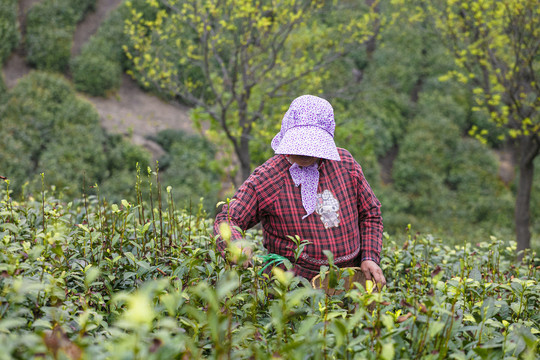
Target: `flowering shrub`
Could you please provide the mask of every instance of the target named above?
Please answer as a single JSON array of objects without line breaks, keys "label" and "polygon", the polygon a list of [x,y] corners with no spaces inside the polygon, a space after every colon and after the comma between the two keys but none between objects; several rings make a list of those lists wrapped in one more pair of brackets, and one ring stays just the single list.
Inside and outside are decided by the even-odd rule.
[{"label": "flowering shrub", "polygon": [[[130,203],[126,200],[111,204],[95,196],[67,203],[41,192],[42,198],[13,199],[10,195],[8,179],[0,192],[0,338],[1,358],[43,358],[94,359],[117,358],[134,359],[207,358],[368,358],[372,359],[415,358],[536,358],[539,349],[540,317],[539,259],[528,253],[523,263],[515,262],[515,245],[493,238],[476,243],[453,246],[431,236],[416,236],[409,230],[405,243],[386,237],[381,264],[388,281],[386,288],[377,293],[369,282],[365,288],[358,286],[334,296],[326,296],[322,290],[312,289],[308,281],[276,268],[270,277],[258,274],[263,253],[261,234],[256,231],[246,232],[246,240],[256,245],[254,268],[233,267],[217,252],[211,223],[202,207],[192,213],[175,208],[172,187],[164,191],[164,201]],[[137,199],[142,199],[143,185],[138,182]],[[161,190],[154,187],[153,193],[156,197]],[[342,287],[343,279],[332,286]]]}]

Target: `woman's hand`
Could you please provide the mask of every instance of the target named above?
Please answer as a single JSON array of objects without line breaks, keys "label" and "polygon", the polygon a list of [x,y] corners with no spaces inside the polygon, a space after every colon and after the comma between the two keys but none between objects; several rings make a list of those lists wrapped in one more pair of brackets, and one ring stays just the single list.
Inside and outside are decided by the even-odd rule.
[{"label": "woman's hand", "polygon": [[378,264],[371,260],[364,260],[361,264],[361,269],[364,275],[367,280],[371,280],[375,282],[379,285],[379,289],[382,289],[386,284],[386,280],[381,269]]}]

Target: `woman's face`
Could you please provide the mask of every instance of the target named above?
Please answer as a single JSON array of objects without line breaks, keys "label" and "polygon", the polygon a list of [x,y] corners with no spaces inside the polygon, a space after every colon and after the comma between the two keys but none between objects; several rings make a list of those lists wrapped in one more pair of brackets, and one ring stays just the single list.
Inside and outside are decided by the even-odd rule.
[{"label": "woman's face", "polygon": [[315,157],[299,155],[288,155],[289,158],[292,163],[297,163],[299,166],[304,167],[309,166],[313,164],[319,160],[319,158]]}]

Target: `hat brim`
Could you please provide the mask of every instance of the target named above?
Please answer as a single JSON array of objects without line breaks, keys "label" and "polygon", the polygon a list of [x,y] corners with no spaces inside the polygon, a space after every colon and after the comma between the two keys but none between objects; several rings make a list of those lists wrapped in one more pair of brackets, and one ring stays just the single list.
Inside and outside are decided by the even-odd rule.
[{"label": "hat brim", "polygon": [[325,130],[315,126],[298,126],[288,130],[283,137],[275,150],[276,154],[309,156],[331,160],[339,161],[341,160],[336,146],[333,137]]}]

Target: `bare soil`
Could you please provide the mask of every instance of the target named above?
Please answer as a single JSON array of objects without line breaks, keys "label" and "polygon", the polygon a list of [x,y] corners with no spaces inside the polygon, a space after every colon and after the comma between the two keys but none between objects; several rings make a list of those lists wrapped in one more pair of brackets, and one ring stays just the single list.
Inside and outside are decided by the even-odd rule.
[{"label": "bare soil", "polygon": [[123,75],[121,87],[114,96],[107,98],[85,96],[93,103],[100,115],[103,128],[110,133],[121,133],[125,135],[130,135],[133,142],[146,148],[151,151],[156,160],[164,151],[154,142],[146,138],[162,130],[169,129],[178,129],[194,133],[189,116],[189,108],[178,104],[165,102],[160,99],[141,90],[135,81],[127,75]]},{"label": "bare soil", "polygon": [[71,53],[73,57],[80,53],[82,47],[97,30],[102,22],[112,10],[116,9],[121,4],[123,0],[97,0],[94,11],[86,15],[82,22],[79,23],[74,34],[72,50]]}]

